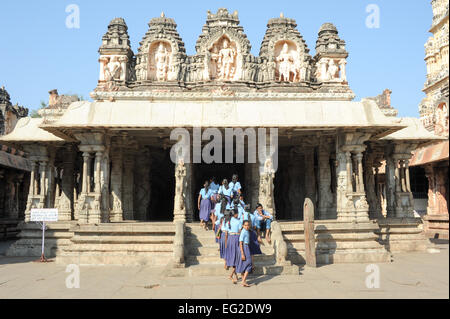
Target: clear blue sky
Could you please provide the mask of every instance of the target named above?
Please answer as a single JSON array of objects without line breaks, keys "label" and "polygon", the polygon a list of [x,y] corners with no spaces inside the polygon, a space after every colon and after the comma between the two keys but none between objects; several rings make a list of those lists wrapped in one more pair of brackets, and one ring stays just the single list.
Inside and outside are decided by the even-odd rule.
[{"label": "clear blue sky", "polygon": [[[34,109],[38,108],[41,100],[48,100],[48,91],[57,88],[60,93],[76,93],[88,98],[91,91],[95,88],[99,72],[97,51],[110,20],[116,17],[123,17],[128,24],[133,50],[136,54],[140,42],[148,28],[147,23],[163,11],[177,22],[179,31],[189,55],[194,53],[196,41],[205,22],[207,9],[215,12],[220,7],[226,7],[231,11],[238,10],[241,23],[252,45],[252,53],[258,55],[268,20],[284,12],[285,16],[296,19],[299,29],[313,55],[318,31],[323,22],[333,22],[338,28],[341,38],[345,40],[350,55],[348,61],[348,80],[359,101],[361,97],[378,95],[386,88],[392,89],[392,105],[398,109],[401,116],[418,116],[418,104],[424,96],[422,89],[426,74],[424,58],[424,44],[429,36],[432,14],[430,0],[347,0],[343,1],[329,0],[296,0],[224,1],[206,0],[186,1],[125,0],[118,1],[58,0],[34,1],[2,1],[0,12],[0,85],[5,85],[11,96],[12,102]],[[366,5],[374,3],[380,7],[380,29],[370,29],[366,27]],[[67,15],[65,9],[68,4],[77,4],[80,9],[80,29],[67,29],[65,23]]]}]

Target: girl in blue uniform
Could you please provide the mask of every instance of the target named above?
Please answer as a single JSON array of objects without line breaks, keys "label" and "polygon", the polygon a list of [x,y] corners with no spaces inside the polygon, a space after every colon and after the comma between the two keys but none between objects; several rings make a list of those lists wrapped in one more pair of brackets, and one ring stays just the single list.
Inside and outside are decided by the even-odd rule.
[{"label": "girl in blue uniform", "polygon": [[235,173],[232,177],[232,182],[229,184],[232,189],[233,196],[232,197],[234,198],[241,194],[241,188],[242,188],[240,183],[238,180],[238,175],[236,174]]},{"label": "girl in blue uniform", "polygon": [[263,209],[263,208],[262,204],[258,203],[255,212],[254,211],[256,225],[258,234],[258,241],[261,242],[261,229],[265,227],[266,231],[265,237],[268,243],[271,244],[270,232],[271,230],[271,223],[273,219],[273,217],[270,213]]},{"label": "girl in blue uniform", "polygon": [[227,271],[228,269],[226,262],[226,252],[228,236],[229,226],[231,217],[231,213],[228,209],[223,212],[224,216],[221,222],[221,234],[219,242],[220,242],[220,258],[225,260],[225,262],[224,267]]},{"label": "girl in blue uniform", "polygon": [[215,177],[211,177],[210,180],[210,188],[213,194],[217,194],[219,189],[220,185],[215,183],[216,182],[216,178]]},{"label": "girl in blue uniform", "polygon": [[[233,281],[233,283],[237,283],[238,277],[236,272],[236,268],[238,264],[241,257],[239,246],[239,239],[240,231],[242,227],[242,224],[238,218],[238,210],[233,208],[232,212],[233,216],[229,222],[229,228],[227,241],[226,254],[226,263],[227,267],[232,267],[233,269],[229,279]],[[236,275],[236,279],[232,278]]]},{"label": "girl in blue uniform", "polygon": [[234,198],[231,205],[231,209],[237,208],[238,212],[238,220],[239,218],[242,222],[243,220],[243,215],[245,211],[244,210],[244,206],[242,206],[239,199],[238,198]]},{"label": "girl in blue uniform", "polygon": [[250,223],[247,219],[243,224],[243,228],[240,234],[239,239],[239,245],[241,257],[238,263],[236,268],[236,272],[242,274],[242,287],[250,287],[246,280],[248,276],[249,272],[251,272],[253,268],[252,258],[249,246],[250,242]]},{"label": "girl in blue uniform", "polygon": [[231,203],[232,194],[232,188],[229,186],[228,181],[227,179],[224,179],[221,186],[220,187],[218,193],[222,195],[227,199],[228,203],[232,204]]},{"label": "girl in blue uniform", "polygon": [[220,217],[219,219],[221,208],[221,196],[220,194],[216,194],[211,197],[214,199],[214,208],[211,212],[211,218],[214,232],[217,232],[218,228],[217,225],[219,224],[220,226]]},{"label": "girl in blue uniform", "polygon": [[249,230],[250,236],[250,241],[249,246],[252,257],[253,255],[262,254],[258,240],[258,237],[256,232],[255,221],[255,216],[252,214],[250,214],[250,205],[245,205],[245,210],[248,215],[246,216],[250,217],[246,220],[249,220],[250,224]]},{"label": "girl in blue uniform", "polygon": [[208,229],[207,227],[207,223],[209,220],[210,212],[211,214],[212,204],[210,198],[212,194],[210,189],[209,188],[209,182],[205,180],[204,184],[204,188],[201,189],[199,194],[198,201],[198,205],[200,221],[200,225],[206,230]]},{"label": "girl in blue uniform", "polygon": [[243,207],[247,206],[246,205],[244,201],[244,196],[241,194],[239,197],[240,202]]}]

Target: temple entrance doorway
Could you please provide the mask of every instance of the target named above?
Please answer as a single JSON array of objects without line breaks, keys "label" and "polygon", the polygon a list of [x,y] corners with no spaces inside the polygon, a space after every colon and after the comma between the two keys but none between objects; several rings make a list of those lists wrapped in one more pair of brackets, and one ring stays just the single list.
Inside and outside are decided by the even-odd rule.
[{"label": "temple entrance doorway", "polygon": [[174,174],[175,170],[175,165],[170,158],[170,150],[164,150],[160,149],[151,151],[151,159],[150,182],[151,183],[149,208],[147,218],[148,221],[173,221],[174,198],[175,192],[175,178]]},{"label": "temple entrance doorway", "polygon": [[210,178],[214,176],[216,179],[216,183],[220,185],[225,177],[230,183],[233,174],[238,174],[241,185],[243,189],[244,197],[247,198],[248,189],[246,189],[245,170],[245,164],[203,164],[193,164],[193,190],[192,188],[193,195],[194,221],[199,221],[198,199],[199,193],[203,186],[205,180],[210,180]]}]

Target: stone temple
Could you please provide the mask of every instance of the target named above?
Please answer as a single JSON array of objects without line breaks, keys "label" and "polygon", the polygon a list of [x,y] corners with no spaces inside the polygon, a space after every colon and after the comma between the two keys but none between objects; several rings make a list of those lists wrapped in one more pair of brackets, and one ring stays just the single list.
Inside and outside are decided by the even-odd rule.
[{"label": "stone temple", "polygon": [[[421,219],[414,216],[408,164],[414,149],[443,139],[425,129],[418,119],[385,116],[376,101],[368,98],[356,103],[346,72],[348,51],[334,24],[326,23],[320,27],[313,57],[294,20],[283,16],[269,20],[258,57],[250,53],[251,45],[239,20],[238,13],[219,8],[217,13],[208,12],[205,24],[195,45],[196,54],[188,56],[174,20],[163,14],[150,20],[149,27],[136,53],[132,50],[125,21],[119,17],[110,22],[99,50],[99,81],[91,96],[94,102],[76,101],[68,105],[59,104],[42,110],[40,119],[22,118],[13,131],[0,139],[1,143],[13,145],[25,151],[32,165],[28,198],[19,240],[8,251],[8,255],[40,255],[40,229],[29,221],[31,208],[59,208],[59,221],[48,226],[47,254],[60,262],[90,264],[160,264],[189,274],[224,271],[211,232],[198,231],[196,200],[203,181],[213,175],[220,179],[238,172],[246,201],[254,207],[258,201],[275,216],[273,231],[274,247],[264,246],[263,256],[256,256],[257,271],[268,273],[298,273],[297,265],[305,262],[303,203],[309,197],[315,206],[317,262],[323,264],[338,262],[388,262],[394,252],[426,249],[428,240],[423,236]],[[191,133],[197,128],[239,129],[260,128],[278,128],[278,151],[244,163],[198,163],[192,160],[173,163],[170,159],[170,149],[177,141],[169,138],[174,128],[185,128]],[[378,168],[386,161],[384,188],[380,187]],[[275,153],[278,157],[278,168],[273,168]],[[267,137],[264,147],[271,148]]]}]

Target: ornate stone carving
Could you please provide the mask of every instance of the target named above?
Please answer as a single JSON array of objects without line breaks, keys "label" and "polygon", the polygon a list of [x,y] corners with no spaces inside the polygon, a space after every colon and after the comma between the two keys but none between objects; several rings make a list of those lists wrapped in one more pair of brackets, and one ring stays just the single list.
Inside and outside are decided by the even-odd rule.
[{"label": "ornate stone carving", "polygon": [[311,58],[308,53],[309,51],[301,35],[297,29],[295,20],[280,15],[280,18],[276,18],[272,19],[268,22],[267,29],[260,51],[260,56],[268,60],[260,66],[267,69],[267,76],[264,81],[300,82],[309,81],[308,71],[310,68],[310,62]]},{"label": "ornate stone carving", "polygon": [[171,64],[171,49],[170,44],[162,42],[157,42],[150,45],[155,49],[150,49],[150,53],[151,61],[149,71],[150,79],[160,81],[167,81]]},{"label": "ornate stone carving", "polygon": [[121,82],[121,84],[125,84],[125,82],[134,80],[134,53],[132,52],[128,33],[128,28],[123,18],[116,18],[110,22],[107,33],[103,37],[103,42],[99,50],[100,56],[99,60],[100,66],[99,86],[103,89],[111,90],[117,85],[116,82]]},{"label": "ornate stone carving", "polygon": [[183,159],[180,159],[177,164],[175,168],[175,175],[176,185],[174,203],[174,221],[186,221],[186,213],[185,200],[186,196],[185,191],[185,180],[187,175],[187,171]]},{"label": "ornate stone carving", "polygon": [[216,42],[209,51],[210,60],[208,64],[209,70],[209,75],[210,79],[217,79],[225,81],[237,80],[235,76],[239,74],[237,67],[238,67],[238,49],[236,43],[229,40],[229,37],[224,36]]},{"label": "ornate stone carving", "polygon": [[163,12],[160,17],[152,18],[149,24],[149,29],[140,44],[136,58],[136,75],[137,81],[156,81],[161,82],[170,81],[185,80],[184,74],[186,55],[184,45],[178,33],[175,21],[171,18],[166,17]]},{"label": "ornate stone carving", "polygon": [[316,44],[316,54],[315,58],[317,66],[315,76],[319,82],[328,82],[345,83],[347,82],[346,71],[346,59],[348,54],[345,48],[345,42],[339,38],[337,29],[332,23],[326,23],[321,26]]}]

